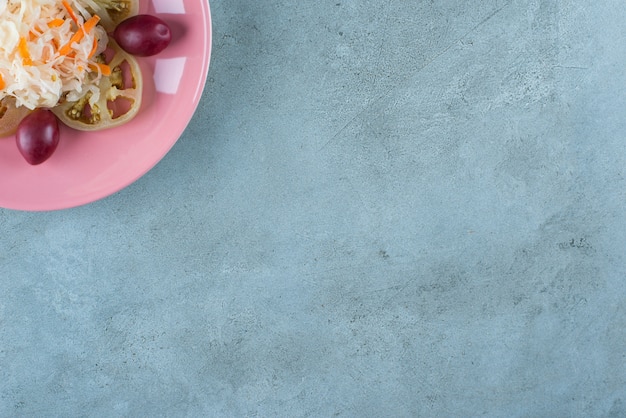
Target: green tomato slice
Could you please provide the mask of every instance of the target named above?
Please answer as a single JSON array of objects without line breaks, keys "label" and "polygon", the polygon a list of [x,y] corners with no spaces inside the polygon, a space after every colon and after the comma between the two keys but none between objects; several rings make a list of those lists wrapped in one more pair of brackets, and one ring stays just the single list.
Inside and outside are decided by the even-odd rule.
[{"label": "green tomato slice", "polygon": [[96,14],[101,18],[100,23],[107,31],[112,32],[119,23],[128,18],[138,14],[139,4],[139,0],[91,0],[85,2],[91,12]]},{"label": "green tomato slice", "polygon": [[98,85],[100,97],[93,105],[88,104],[92,92],[88,92],[76,101],[62,100],[60,104],[52,110],[61,122],[72,128],[83,131],[92,131],[112,128],[127,123],[135,117],[141,106],[143,86],[143,81],[140,68],[136,60],[111,41],[111,49],[114,54],[107,62],[111,70],[111,75],[102,77]]}]

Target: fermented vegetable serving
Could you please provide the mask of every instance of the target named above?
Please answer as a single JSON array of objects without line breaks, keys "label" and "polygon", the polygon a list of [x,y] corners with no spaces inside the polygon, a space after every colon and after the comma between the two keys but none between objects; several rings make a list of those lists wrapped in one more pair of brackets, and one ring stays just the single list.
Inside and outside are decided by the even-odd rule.
[{"label": "fermented vegetable serving", "polygon": [[[30,164],[41,164],[41,158],[28,158],[23,150],[33,148],[31,138],[37,138],[37,126],[30,126],[40,123],[42,131],[50,127],[50,113],[42,113],[45,117],[26,117],[35,110],[49,110],[62,122],[72,128],[88,131],[110,128],[130,121],[139,112],[143,83],[140,68],[133,55],[142,56],[154,55],[166,48],[172,38],[168,25],[154,16],[138,15],[138,0],[0,0],[0,136],[7,136],[17,132],[16,139],[21,131],[28,132],[28,148],[18,141],[18,148]],[[42,134],[48,145],[51,140]]]}]

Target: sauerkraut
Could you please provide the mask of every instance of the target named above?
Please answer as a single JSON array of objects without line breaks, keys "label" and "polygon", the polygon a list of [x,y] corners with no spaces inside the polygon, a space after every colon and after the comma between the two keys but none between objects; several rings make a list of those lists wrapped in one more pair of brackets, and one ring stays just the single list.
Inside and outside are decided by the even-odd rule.
[{"label": "sauerkraut", "polygon": [[73,101],[90,94],[89,103],[96,103],[101,93],[98,84],[101,78],[109,69],[98,57],[107,48],[108,40],[107,32],[99,23],[100,17],[91,13],[93,0],[0,0],[0,100],[11,97],[15,99],[16,106],[24,106],[30,109],[41,107],[51,108],[57,105],[61,99]]}]

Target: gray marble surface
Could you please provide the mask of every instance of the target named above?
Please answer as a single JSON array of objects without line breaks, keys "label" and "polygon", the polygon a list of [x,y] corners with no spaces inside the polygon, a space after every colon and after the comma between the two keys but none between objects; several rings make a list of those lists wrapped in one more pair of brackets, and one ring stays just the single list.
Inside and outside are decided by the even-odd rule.
[{"label": "gray marble surface", "polygon": [[180,417],[313,417],[626,417],[626,94],[626,10],[622,1],[477,0],[341,0],[304,2],[231,0],[212,2],[213,53],[207,86],[196,115],[171,152],[148,174],[116,195],[76,209],[42,213],[0,211],[0,416]]}]

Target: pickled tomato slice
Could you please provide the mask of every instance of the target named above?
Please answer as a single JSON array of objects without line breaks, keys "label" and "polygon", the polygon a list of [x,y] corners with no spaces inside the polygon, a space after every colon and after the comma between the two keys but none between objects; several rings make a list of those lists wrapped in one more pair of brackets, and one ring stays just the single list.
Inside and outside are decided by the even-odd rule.
[{"label": "pickled tomato slice", "polygon": [[111,40],[109,46],[110,48],[103,59],[111,69],[111,75],[102,77],[98,86],[100,93],[99,99],[95,103],[90,104],[91,92],[87,93],[77,101],[64,101],[52,110],[63,123],[72,128],[84,131],[92,131],[111,128],[126,123],[135,117],[141,106],[143,86],[143,80],[140,68],[135,58],[125,52]]}]

